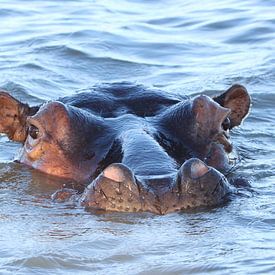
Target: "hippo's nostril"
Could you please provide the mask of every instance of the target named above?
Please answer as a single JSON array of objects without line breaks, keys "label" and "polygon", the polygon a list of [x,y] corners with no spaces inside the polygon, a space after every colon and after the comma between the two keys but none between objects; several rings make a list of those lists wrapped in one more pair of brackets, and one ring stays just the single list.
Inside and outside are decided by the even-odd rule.
[{"label": "hippo's nostril", "polygon": [[194,160],[196,161],[193,161],[190,167],[190,174],[191,178],[195,179],[200,177],[206,174],[209,170],[208,166],[203,162],[199,160]]},{"label": "hippo's nostril", "polygon": [[28,133],[34,140],[38,138],[39,133],[39,129],[35,126],[31,124],[28,129]]}]

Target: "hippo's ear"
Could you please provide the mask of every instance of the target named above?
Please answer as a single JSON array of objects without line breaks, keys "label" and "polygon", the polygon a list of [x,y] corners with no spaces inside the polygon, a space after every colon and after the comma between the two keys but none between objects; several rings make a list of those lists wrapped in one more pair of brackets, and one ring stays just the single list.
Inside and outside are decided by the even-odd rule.
[{"label": "hippo's ear", "polygon": [[26,129],[25,125],[27,116],[31,115],[37,111],[38,107],[34,107],[30,108],[27,104],[24,104],[14,98],[6,92],[0,89],[0,132],[8,135],[9,139],[20,142],[24,142],[26,138]]},{"label": "hippo's ear", "polygon": [[231,114],[229,115],[230,123],[230,129],[231,129],[236,126],[240,125],[245,116],[247,115],[250,107],[251,101],[250,97],[246,89],[246,88],[241,85],[236,84],[231,87],[225,92],[219,96],[218,96],[214,98],[213,99],[222,106],[230,109],[231,110]]}]

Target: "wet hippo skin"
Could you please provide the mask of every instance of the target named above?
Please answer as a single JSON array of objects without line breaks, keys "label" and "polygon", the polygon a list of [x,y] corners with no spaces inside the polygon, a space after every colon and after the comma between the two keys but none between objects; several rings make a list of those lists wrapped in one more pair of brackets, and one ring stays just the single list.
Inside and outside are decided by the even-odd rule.
[{"label": "wet hippo skin", "polygon": [[[191,208],[206,206],[215,206],[221,204],[233,189],[226,176],[232,165],[229,156],[233,148],[229,138],[229,131],[234,127],[239,126],[249,111],[250,98],[245,88],[240,85],[234,85],[222,94],[214,98],[202,95],[190,99],[184,96],[170,94],[157,90],[126,82],[101,85],[82,92],[37,106],[31,107],[14,98],[5,91],[0,91],[0,132],[6,134],[10,139],[23,144],[18,161],[48,174],[80,182],[87,186],[80,199],[82,205],[89,209],[130,212],[147,211],[160,214]],[[53,198],[70,197],[67,189],[57,191]]]}]

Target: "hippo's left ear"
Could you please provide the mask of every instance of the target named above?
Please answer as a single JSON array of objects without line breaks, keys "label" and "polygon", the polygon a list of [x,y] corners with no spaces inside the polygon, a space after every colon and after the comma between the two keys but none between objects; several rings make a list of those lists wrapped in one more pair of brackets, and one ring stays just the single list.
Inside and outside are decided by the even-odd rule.
[{"label": "hippo's left ear", "polygon": [[225,92],[219,96],[218,96],[212,99],[222,106],[230,109],[231,110],[231,114],[229,115],[230,123],[230,129],[231,129],[236,126],[240,125],[245,116],[247,115],[250,108],[251,100],[249,95],[245,87],[241,85],[236,84],[231,87]]},{"label": "hippo's left ear", "polygon": [[9,139],[20,142],[24,142],[26,138],[27,132],[25,125],[27,116],[34,114],[38,109],[38,107],[30,107],[26,104],[22,103],[13,97],[8,93],[6,91],[0,90],[0,132],[8,135]]}]

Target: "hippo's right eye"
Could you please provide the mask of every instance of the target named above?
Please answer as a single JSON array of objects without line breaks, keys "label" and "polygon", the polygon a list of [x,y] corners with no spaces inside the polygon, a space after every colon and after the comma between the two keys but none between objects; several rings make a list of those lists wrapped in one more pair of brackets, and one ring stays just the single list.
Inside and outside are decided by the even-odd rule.
[{"label": "hippo's right eye", "polygon": [[36,126],[32,125],[30,125],[28,129],[28,133],[32,138],[33,139],[37,139],[39,134],[39,130]]}]

